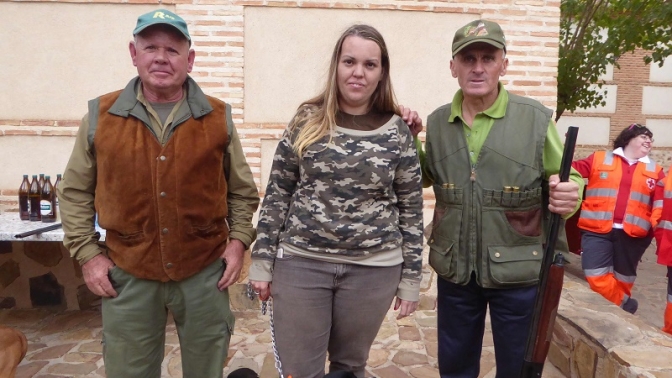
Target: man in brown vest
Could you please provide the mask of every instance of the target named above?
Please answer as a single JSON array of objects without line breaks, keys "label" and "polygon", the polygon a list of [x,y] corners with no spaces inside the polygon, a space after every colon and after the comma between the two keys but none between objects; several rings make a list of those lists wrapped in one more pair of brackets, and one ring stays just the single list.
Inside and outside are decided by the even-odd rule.
[{"label": "man in brown vest", "polygon": [[[165,332],[168,310],[172,314],[180,340],[184,377],[221,377],[234,324],[227,288],[240,276],[244,252],[256,237],[251,221],[259,202],[259,195],[233,124],[230,105],[205,94],[188,74],[192,69],[195,56],[186,22],[174,13],[161,9],[140,16],[129,45],[130,55],[139,75],[122,90],[107,94],[90,101],[88,114],[84,117],[62,182],[58,189],[66,246],[81,265],[85,282],[92,292],[102,296],[103,338],[106,375],[110,377],[159,377],[164,354]],[[94,226],[95,217],[105,231],[106,253],[98,245],[99,235]]]}]

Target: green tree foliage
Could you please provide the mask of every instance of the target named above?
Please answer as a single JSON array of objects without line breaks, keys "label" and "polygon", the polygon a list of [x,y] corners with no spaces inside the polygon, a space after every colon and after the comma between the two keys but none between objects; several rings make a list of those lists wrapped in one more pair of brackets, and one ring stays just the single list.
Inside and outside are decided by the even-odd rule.
[{"label": "green tree foliage", "polygon": [[672,54],[672,0],[561,0],[561,12],[558,80],[558,107],[556,113],[556,122],[565,111],[573,111],[578,108],[588,108],[605,104],[606,89],[601,89],[604,83],[600,78],[606,71],[608,65],[612,63],[615,69],[619,68],[618,58],[640,47],[648,52],[643,62],[647,64],[653,62],[662,65],[665,58]]}]

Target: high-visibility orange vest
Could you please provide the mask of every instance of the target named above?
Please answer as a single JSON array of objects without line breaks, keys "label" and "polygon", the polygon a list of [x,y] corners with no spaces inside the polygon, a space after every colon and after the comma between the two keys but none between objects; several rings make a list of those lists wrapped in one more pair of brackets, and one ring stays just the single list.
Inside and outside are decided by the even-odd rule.
[{"label": "high-visibility orange vest", "polygon": [[[622,177],[622,159],[609,151],[599,151],[594,153],[592,166],[586,191],[586,198],[583,202],[578,226],[585,230],[597,233],[608,233],[613,227],[614,210]],[[651,214],[654,190],[662,167],[652,161],[647,164],[638,162],[634,172],[622,227],[626,233],[633,237],[645,237],[651,228]]]},{"label": "high-visibility orange vest", "polygon": [[663,265],[672,266],[672,174],[668,174],[664,181],[662,179],[657,185],[664,185],[664,193],[662,199],[657,198],[654,204],[655,207],[662,207],[662,211],[660,219],[654,231],[657,247],[658,263]]}]

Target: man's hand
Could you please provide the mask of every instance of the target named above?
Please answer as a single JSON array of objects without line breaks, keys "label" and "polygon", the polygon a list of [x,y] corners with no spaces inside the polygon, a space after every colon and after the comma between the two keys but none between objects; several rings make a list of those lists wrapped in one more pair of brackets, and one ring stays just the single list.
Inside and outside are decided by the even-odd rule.
[{"label": "man's hand", "polygon": [[418,301],[409,301],[403,300],[397,297],[395,303],[394,310],[400,310],[397,319],[401,319],[402,318],[410,315],[416,310],[418,305]]},{"label": "man's hand", "polygon": [[249,280],[255,294],[259,296],[260,300],[264,301],[268,299],[270,296],[271,284],[270,282]]},{"label": "man's hand", "polygon": [[566,182],[560,182],[559,176],[556,174],[549,177],[549,188],[550,194],[549,205],[548,207],[550,211],[562,215],[570,213],[575,210],[579,197],[579,185],[571,180]]},{"label": "man's hand", "polygon": [[246,249],[243,243],[239,240],[232,238],[226,246],[225,251],[221,254],[220,258],[225,261],[226,267],[221,279],[218,281],[217,287],[221,292],[237,281],[241,272],[243,264],[244,253]]},{"label": "man's hand", "polygon": [[402,119],[407,123],[412,134],[415,138],[423,130],[423,126],[422,119],[419,117],[417,112],[403,106],[399,104],[399,110],[402,115]]},{"label": "man's hand", "polygon": [[98,254],[90,260],[85,263],[81,266],[84,280],[90,291],[97,295],[104,297],[117,297],[117,293],[114,289],[108,275],[109,270],[115,266],[111,260],[102,254]]}]

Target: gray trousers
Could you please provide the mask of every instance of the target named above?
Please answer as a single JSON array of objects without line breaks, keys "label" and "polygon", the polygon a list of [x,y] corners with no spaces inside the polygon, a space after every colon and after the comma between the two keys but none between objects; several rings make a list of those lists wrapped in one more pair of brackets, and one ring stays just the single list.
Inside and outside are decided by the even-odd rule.
[{"label": "gray trousers", "polygon": [[179,282],[163,282],[138,279],[117,267],[111,269],[109,274],[118,297],[114,298],[103,298],[102,307],[103,335],[103,354],[107,378],[160,378],[165,346],[165,332],[168,309],[172,313],[180,342],[183,377],[198,378],[209,378],[222,377],[223,366],[227,356],[230,338],[234,325],[234,319],[229,307],[228,291],[219,292],[216,285],[223,272],[223,263],[219,259],[199,273]]},{"label": "gray trousers", "polygon": [[323,262],[290,255],[275,260],[272,289],[276,341],[284,375],[302,378],[324,377],[325,358],[328,351],[330,364],[329,371],[351,371],[359,378],[365,377],[365,369],[370,349],[394,297],[401,278],[401,264],[390,267],[371,267],[358,265]]}]

